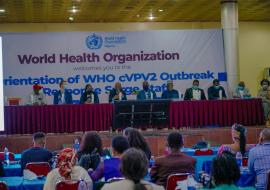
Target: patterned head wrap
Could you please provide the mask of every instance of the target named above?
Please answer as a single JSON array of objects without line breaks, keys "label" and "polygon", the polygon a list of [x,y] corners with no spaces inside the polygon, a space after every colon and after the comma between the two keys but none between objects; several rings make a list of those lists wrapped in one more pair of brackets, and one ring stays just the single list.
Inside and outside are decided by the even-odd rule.
[{"label": "patterned head wrap", "polygon": [[72,167],[73,168],[75,166],[77,157],[76,156],[75,150],[70,148],[64,148],[59,154],[57,161],[57,167],[59,170],[60,175],[66,179],[66,180],[70,180],[71,178]]}]

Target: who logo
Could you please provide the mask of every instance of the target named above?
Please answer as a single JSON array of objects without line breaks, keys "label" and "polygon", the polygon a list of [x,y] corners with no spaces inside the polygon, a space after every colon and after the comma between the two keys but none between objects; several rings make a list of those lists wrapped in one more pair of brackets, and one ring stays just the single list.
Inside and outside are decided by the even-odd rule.
[{"label": "who logo", "polygon": [[100,49],[102,47],[103,41],[102,37],[100,35],[93,33],[93,34],[87,37],[86,40],[86,44],[89,49]]}]

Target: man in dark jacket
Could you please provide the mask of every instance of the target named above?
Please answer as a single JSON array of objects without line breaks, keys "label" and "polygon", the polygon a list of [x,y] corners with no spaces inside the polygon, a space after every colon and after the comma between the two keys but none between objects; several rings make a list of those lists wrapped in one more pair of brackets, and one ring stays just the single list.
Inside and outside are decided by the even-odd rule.
[{"label": "man in dark jacket", "polygon": [[195,167],[196,161],[197,160],[192,157],[180,152],[181,146],[182,148],[183,142],[182,135],[178,132],[171,132],[167,138],[167,142],[170,150],[170,153],[171,154],[156,158],[153,166],[151,169],[150,174],[152,181],[159,185],[167,186],[166,185],[167,179],[169,175],[179,173],[194,173],[195,171]]},{"label": "man in dark jacket", "polygon": [[206,100],[206,97],[203,89],[199,88],[199,82],[197,79],[193,81],[193,85],[192,87],[187,89],[185,93],[184,100]]}]

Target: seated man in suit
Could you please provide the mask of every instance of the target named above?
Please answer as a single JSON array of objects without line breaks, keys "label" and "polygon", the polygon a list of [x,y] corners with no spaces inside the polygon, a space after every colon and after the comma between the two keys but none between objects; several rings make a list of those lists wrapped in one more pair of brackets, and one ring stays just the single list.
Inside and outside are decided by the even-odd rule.
[{"label": "seated man in suit", "polygon": [[179,99],[179,94],[177,90],[173,89],[173,81],[167,81],[167,90],[163,91],[161,98],[164,99]]},{"label": "seated man in suit", "polygon": [[137,96],[137,100],[143,100],[152,99],[156,99],[157,97],[156,98],[156,93],[152,90],[149,88],[149,84],[148,81],[144,81],[143,84],[143,90],[139,91],[139,94]]},{"label": "seated man in suit", "polygon": [[93,89],[92,85],[91,84],[87,84],[85,87],[85,89],[82,95],[81,94],[80,103],[82,104],[86,104],[99,103],[99,99],[97,94]]},{"label": "seated man in suit", "polygon": [[184,100],[206,100],[206,97],[203,89],[199,88],[199,82],[196,78],[193,82],[193,86],[192,87],[187,89],[185,93]]},{"label": "seated man in suit", "polygon": [[24,169],[27,164],[27,163],[34,162],[46,162],[50,163],[53,156],[51,152],[46,149],[45,150],[46,139],[45,134],[41,132],[40,132],[33,134],[33,140],[34,146],[24,151],[23,152],[21,158],[21,166],[22,170]]},{"label": "seated man in suit", "polygon": [[115,84],[115,88],[114,88],[110,91],[109,98],[109,103],[113,102],[114,101],[127,100],[126,94],[124,90],[123,90],[120,82],[116,82]]},{"label": "seated man in suit", "polygon": [[166,185],[167,179],[169,175],[179,173],[194,173],[195,171],[195,167],[196,161],[197,160],[192,157],[180,152],[180,150],[183,145],[183,140],[182,135],[178,132],[173,132],[168,135],[167,141],[167,145],[168,143],[170,153],[168,155],[159,157],[155,159],[155,163],[151,169],[150,174],[152,181],[159,185],[167,186]]},{"label": "seated man in suit", "polygon": [[72,96],[71,91],[70,93],[67,89],[67,81],[64,80],[60,82],[59,87],[60,85],[60,90],[58,90],[58,91],[54,93],[54,100],[53,102],[56,106],[56,104],[73,104]]},{"label": "seated man in suit", "polygon": [[226,94],[224,89],[221,85],[220,87],[220,83],[218,79],[214,79],[213,81],[213,85],[212,86],[208,88],[208,99],[210,100],[225,99],[226,99]]}]

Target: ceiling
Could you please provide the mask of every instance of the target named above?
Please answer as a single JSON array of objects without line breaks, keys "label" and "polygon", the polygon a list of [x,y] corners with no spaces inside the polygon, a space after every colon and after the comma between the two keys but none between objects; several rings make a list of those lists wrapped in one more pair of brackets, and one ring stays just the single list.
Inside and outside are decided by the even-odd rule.
[{"label": "ceiling", "polygon": [[[194,22],[205,22],[220,21],[220,0],[0,0],[0,23],[68,23],[72,22],[77,23],[104,22]],[[238,0],[239,18],[240,21],[261,21],[270,22],[270,0]]]}]

